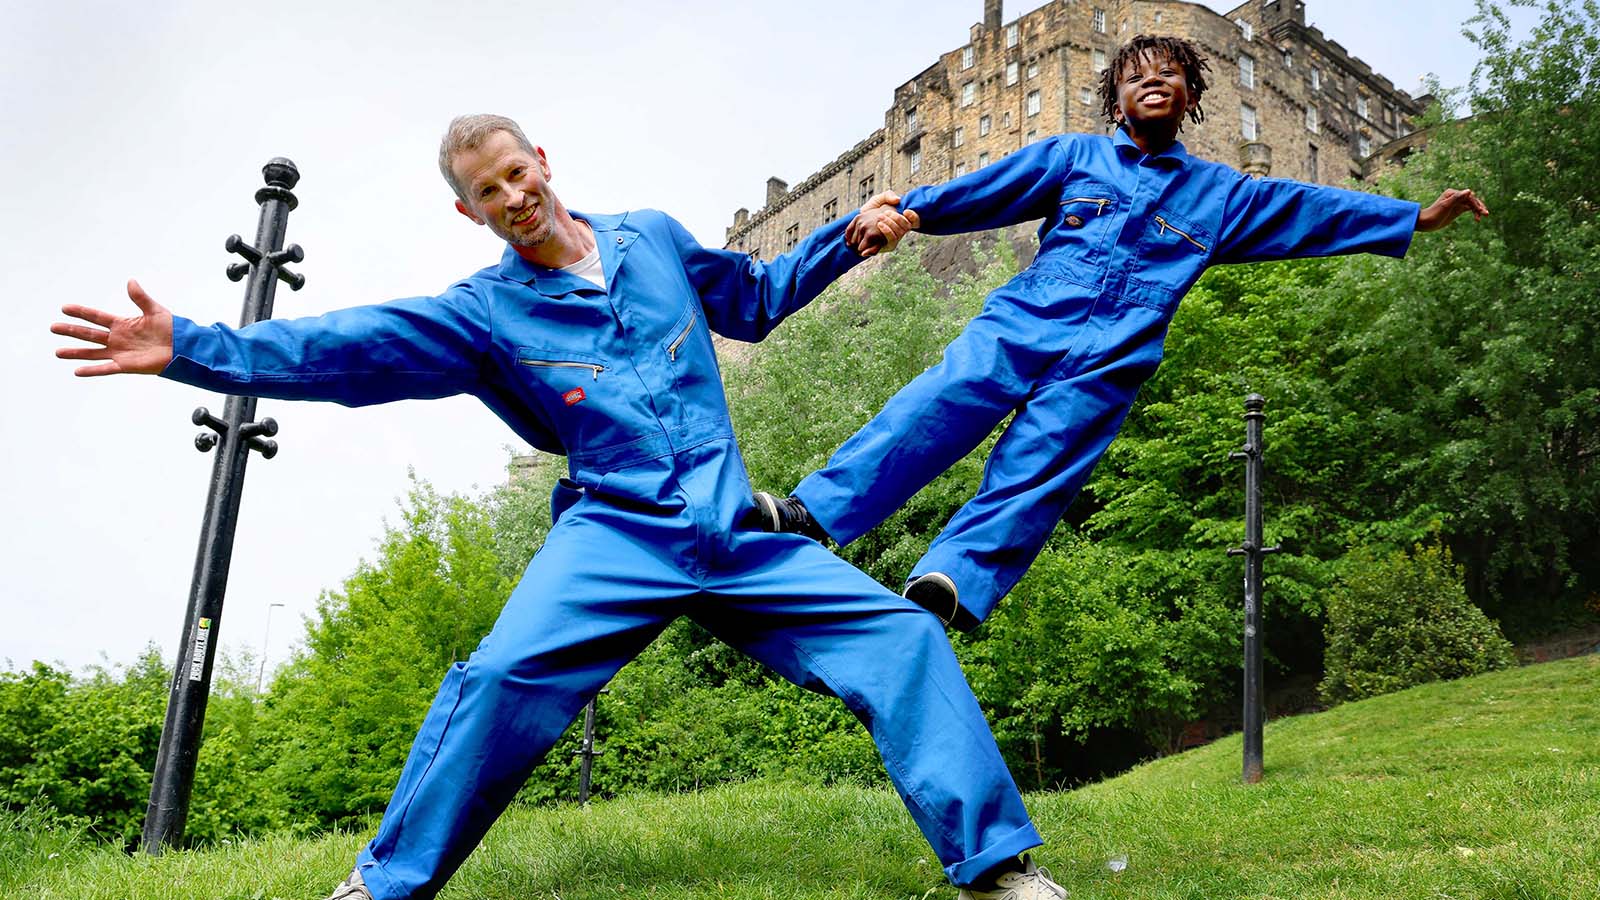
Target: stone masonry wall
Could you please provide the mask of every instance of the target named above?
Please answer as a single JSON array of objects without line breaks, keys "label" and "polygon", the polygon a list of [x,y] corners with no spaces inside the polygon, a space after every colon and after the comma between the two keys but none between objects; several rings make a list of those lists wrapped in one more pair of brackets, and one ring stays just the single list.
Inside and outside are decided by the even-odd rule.
[{"label": "stone masonry wall", "polygon": [[[1305,3],[1298,0],[1248,0],[1225,15],[1184,0],[1057,0],[1007,23],[998,1],[986,0],[965,44],[940,55],[929,67],[896,88],[882,127],[792,188],[780,179],[769,179],[766,204],[754,213],[739,209],[726,235],[726,247],[766,259],[790,249],[808,232],[855,209],[876,192],[946,181],[984,166],[1031,142],[1061,132],[1109,133],[1099,110],[1098,73],[1121,44],[1137,33],[1177,34],[1193,40],[1209,58],[1203,124],[1188,123],[1180,137],[1191,153],[1254,173],[1336,184],[1364,176],[1389,143],[1406,138],[1428,98],[1414,99],[1305,21]],[[1246,117],[1254,111],[1254,140],[1247,135]]]}]

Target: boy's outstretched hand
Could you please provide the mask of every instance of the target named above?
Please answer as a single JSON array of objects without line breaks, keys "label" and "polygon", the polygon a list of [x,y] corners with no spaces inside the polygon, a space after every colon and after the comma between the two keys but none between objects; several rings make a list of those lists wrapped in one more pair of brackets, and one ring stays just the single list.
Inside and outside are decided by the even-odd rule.
[{"label": "boy's outstretched hand", "polygon": [[893,251],[899,242],[906,234],[920,226],[920,219],[915,211],[909,211],[903,214],[897,209],[901,196],[891,191],[878,194],[870,199],[861,209],[846,230],[845,239],[862,257],[870,257],[881,251]]},{"label": "boy's outstretched hand", "polygon": [[92,346],[77,345],[58,349],[55,354],[59,359],[104,360],[98,365],[79,366],[74,373],[79,376],[96,376],[123,373],[159,374],[173,358],[173,318],[170,311],[153,300],[133,279],[127,285],[128,295],[141,312],[138,316],[120,317],[101,310],[70,304],[62,308],[63,314],[101,327],[93,328],[76,323],[58,322],[51,326],[52,333],[84,341]]},{"label": "boy's outstretched hand", "polygon": [[1463,213],[1471,212],[1477,221],[1490,213],[1484,203],[1470,190],[1446,189],[1434,203],[1420,211],[1416,227],[1417,231],[1433,231],[1446,227]]}]

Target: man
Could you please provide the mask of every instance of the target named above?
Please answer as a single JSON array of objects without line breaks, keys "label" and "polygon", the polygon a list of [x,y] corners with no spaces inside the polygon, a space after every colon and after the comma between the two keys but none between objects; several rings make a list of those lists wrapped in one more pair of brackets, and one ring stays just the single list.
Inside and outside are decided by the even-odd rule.
[{"label": "man", "polygon": [[[1065,893],[1020,855],[1041,842],[937,621],[809,540],[738,527],[752,511],[747,477],[732,432],[709,332],[756,341],[862,258],[844,241],[845,219],[826,226],[769,264],[699,246],[680,224],[655,210],[603,216],[569,212],[551,189],[547,156],[503,116],[472,116],[455,119],[441,144],[440,169],[457,194],[456,210],[508,243],[501,260],[434,296],[342,310],[311,319],[265,321],[242,329],[203,327],[170,313],[130,280],[127,291],[143,315],[129,318],[74,305],[62,312],[90,324],[58,323],[51,330],[88,343],[56,352],[62,358],[96,361],[76,374],[149,373],[222,392],[355,405],[466,393],[479,397],[529,444],[568,457],[569,472],[552,494],[553,528],[493,628],[468,661],[451,667],[420,730],[380,827],[333,899],[432,897],[482,838],[542,756],[589,699],[678,615],[689,615],[714,634],[804,687],[840,697],[867,726],[905,803],[964,897],[1053,898]],[[904,230],[878,225],[888,244]]]}]

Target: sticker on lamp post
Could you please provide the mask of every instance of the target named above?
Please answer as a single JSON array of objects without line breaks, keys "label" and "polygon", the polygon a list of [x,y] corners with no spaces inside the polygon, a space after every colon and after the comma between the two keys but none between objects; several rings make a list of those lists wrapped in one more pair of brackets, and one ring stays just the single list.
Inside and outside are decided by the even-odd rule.
[{"label": "sticker on lamp post", "polygon": [[194,681],[202,680],[207,648],[209,641],[211,622],[210,618],[203,617],[198,620],[190,666],[189,680]]}]

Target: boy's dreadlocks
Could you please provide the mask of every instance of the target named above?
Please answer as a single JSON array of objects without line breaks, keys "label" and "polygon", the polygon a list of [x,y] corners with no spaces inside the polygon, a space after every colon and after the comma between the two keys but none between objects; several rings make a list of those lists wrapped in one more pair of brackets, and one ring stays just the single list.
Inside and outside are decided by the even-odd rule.
[{"label": "boy's dreadlocks", "polygon": [[1117,83],[1124,68],[1129,65],[1137,65],[1146,52],[1156,57],[1169,59],[1183,70],[1195,105],[1188,113],[1189,118],[1197,124],[1203,121],[1204,114],[1199,102],[1207,87],[1202,71],[1209,68],[1206,59],[1192,42],[1180,37],[1139,34],[1120,47],[1108,66],[1100,75],[1099,93],[1102,100],[1102,113],[1109,124],[1117,125]]}]

